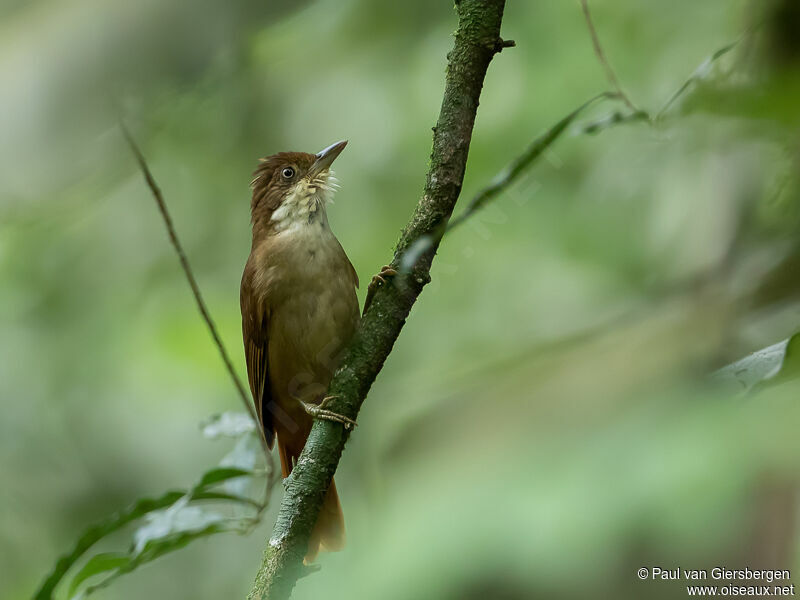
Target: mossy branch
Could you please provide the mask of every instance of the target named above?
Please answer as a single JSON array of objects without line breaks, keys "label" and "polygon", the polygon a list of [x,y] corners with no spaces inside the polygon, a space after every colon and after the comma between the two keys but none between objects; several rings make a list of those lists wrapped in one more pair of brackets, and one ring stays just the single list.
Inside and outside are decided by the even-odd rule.
[{"label": "mossy branch", "polygon": [[[424,192],[396,246],[392,266],[399,270],[403,253],[418,239],[434,232],[449,220],[461,190],[474,123],[486,71],[493,56],[513,43],[499,38],[505,0],[458,0],[455,4],[459,20],[453,48],[449,54],[444,95],[438,120],[434,130],[432,154]],[[289,597],[297,581],[306,571],[303,561],[310,535],[349,434],[342,425],[317,419],[292,474],[285,482],[285,492],[273,532],[264,555],[263,562],[249,596],[250,600],[282,600]],[[437,238],[415,263],[411,270],[377,290],[357,332],[347,349],[329,389],[329,395],[337,397],[328,408],[355,420],[363,401],[398,337],[413,304],[430,278],[430,267],[438,245]]]}]

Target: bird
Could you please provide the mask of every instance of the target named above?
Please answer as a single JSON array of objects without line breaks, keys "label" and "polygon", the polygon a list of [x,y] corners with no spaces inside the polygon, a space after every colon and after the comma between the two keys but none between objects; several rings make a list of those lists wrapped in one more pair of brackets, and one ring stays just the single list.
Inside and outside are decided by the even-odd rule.
[{"label": "bird", "polygon": [[[339,185],[330,166],[348,144],[344,139],[317,153],[281,152],[261,159],[253,175],[251,206],[252,243],[241,281],[240,296],[243,338],[249,384],[264,441],[270,450],[277,440],[283,478],[289,476],[303,449],[315,417],[336,422],[347,428],[355,426],[355,421],[327,409],[326,392],[345,347],[355,333],[361,317],[356,291],[359,281],[356,271],[329,224],[326,209]],[[313,562],[320,549],[335,551],[342,549],[345,540],[344,519],[335,484],[332,480],[310,538],[305,563]],[[365,311],[376,288],[397,272],[386,265],[370,282]]]}]

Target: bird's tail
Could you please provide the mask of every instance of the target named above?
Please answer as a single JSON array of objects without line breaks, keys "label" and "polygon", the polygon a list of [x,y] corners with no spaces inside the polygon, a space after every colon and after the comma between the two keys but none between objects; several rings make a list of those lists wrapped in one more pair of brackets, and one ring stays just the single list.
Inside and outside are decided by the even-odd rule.
[{"label": "bird's tail", "polygon": [[[303,561],[307,564],[313,562],[320,550],[331,551],[339,551],[344,547],[345,539],[344,517],[333,478],[324,500],[318,519],[312,531],[306,555]],[[296,455],[285,445],[281,442],[280,435],[277,441],[281,463],[283,478],[288,477],[299,456],[299,451]]]}]

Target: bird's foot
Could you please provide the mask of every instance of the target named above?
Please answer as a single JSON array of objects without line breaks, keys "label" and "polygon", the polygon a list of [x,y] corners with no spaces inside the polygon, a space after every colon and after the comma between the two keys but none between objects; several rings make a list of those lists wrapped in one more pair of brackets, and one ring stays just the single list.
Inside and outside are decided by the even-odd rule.
[{"label": "bird's foot", "polygon": [[373,276],[370,286],[379,287],[387,282],[387,279],[391,278],[397,275],[397,271],[389,265],[384,265],[379,273]]},{"label": "bird's foot", "polygon": [[378,288],[387,283],[387,280],[392,278],[398,274],[396,270],[389,265],[384,265],[379,273],[373,276],[368,288],[363,312],[365,313],[371,302],[374,295]]},{"label": "bird's foot", "polygon": [[306,412],[315,418],[340,423],[348,430],[352,429],[357,425],[356,421],[338,413],[331,411],[326,408],[328,401],[339,396],[326,396],[318,405],[301,401]]}]

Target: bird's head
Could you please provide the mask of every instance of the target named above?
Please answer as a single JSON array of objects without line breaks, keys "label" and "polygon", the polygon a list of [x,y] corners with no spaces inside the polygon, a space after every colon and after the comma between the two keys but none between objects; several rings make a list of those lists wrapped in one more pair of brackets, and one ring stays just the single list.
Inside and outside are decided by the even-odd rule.
[{"label": "bird's head", "polygon": [[348,141],[340,141],[315,154],[296,152],[283,152],[261,159],[251,184],[252,190],[251,212],[253,223],[270,231],[278,232],[312,223],[320,219],[325,219],[325,204],[330,201],[337,187],[337,183],[330,166],[346,145]]}]

